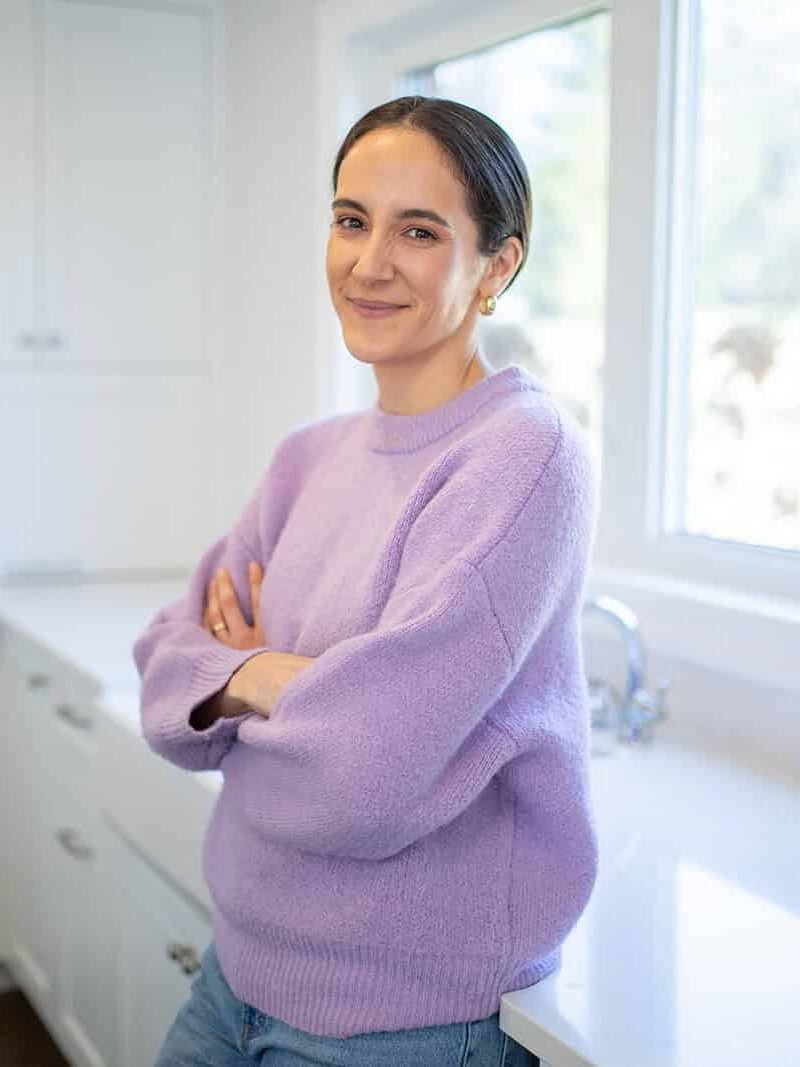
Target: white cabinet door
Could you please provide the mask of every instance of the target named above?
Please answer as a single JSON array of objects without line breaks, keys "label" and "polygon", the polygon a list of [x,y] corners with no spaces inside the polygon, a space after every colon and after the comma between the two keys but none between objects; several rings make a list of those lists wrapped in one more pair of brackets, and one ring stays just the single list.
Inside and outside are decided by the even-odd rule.
[{"label": "white cabinet door", "polygon": [[60,1042],[74,1067],[113,1067],[115,1061],[116,1000],[114,988],[116,973],[114,914],[110,899],[111,879],[108,834],[93,803],[86,803],[74,792],[61,798],[58,814],[53,826],[51,840],[55,854],[52,868],[58,889],[54,903],[57,909],[59,929],[56,977],[56,1027]]},{"label": "white cabinet door", "polygon": [[216,2],[149,1],[143,5],[85,0],[0,0],[0,99],[15,106],[0,108],[0,315],[0,481],[13,505],[5,510],[0,530],[0,574],[116,573],[153,568],[187,568],[220,527],[223,469],[214,429],[224,408],[213,385],[213,368],[220,351],[219,220],[221,158],[217,150],[221,93],[216,62],[222,36]]},{"label": "white cabinet door", "polygon": [[74,1067],[110,1067],[114,1062],[114,939],[108,843],[104,839],[96,787],[97,742],[92,697],[95,686],[73,672],[48,651],[22,635],[13,635],[8,644],[8,663],[2,674],[4,707],[11,725],[14,825],[11,841],[13,870],[9,916],[10,962],[16,977],[36,1007],[42,1019]]},{"label": "white cabinet door", "polygon": [[211,12],[194,5],[183,10],[173,4],[139,6],[65,0],[46,0],[44,13],[43,100],[43,332],[53,339],[46,348],[48,364],[135,371],[199,368],[206,355],[208,281],[211,267],[206,258],[211,220],[211,144],[209,133]]},{"label": "white cabinet door", "polygon": [[[5,770],[0,789],[5,806],[0,819],[0,853],[3,876],[0,919],[6,930],[4,949],[16,978],[73,1067],[142,1067],[153,1062],[168,1029],[187,997],[212,933],[209,910],[181,890],[151,855],[144,854],[109,813],[115,793],[138,794],[141,808],[159,807],[181,826],[181,839],[198,848],[207,816],[206,793],[186,775],[162,782],[159,762],[151,755],[152,775],[141,758],[144,745],[130,743],[130,759],[126,765],[103,738],[104,719],[94,704],[94,685],[69,670],[58,657],[21,634],[9,634],[0,621],[0,738],[4,743]],[[160,835],[161,861],[186,869],[186,856]],[[106,775],[104,761],[110,759],[117,777]],[[180,781],[186,794],[169,790]]]},{"label": "white cabinet door", "polygon": [[117,830],[115,834],[114,865],[116,885],[113,897],[117,911],[118,948],[117,1009],[119,1047],[117,1063],[122,1067],[138,1067],[154,1063],[162,1043],[181,1006],[189,998],[191,984],[198,973],[200,957],[212,939],[211,918],[161,873]]},{"label": "white cabinet door", "polygon": [[35,65],[32,61],[35,45],[35,7],[27,0],[0,0],[0,157],[2,161],[0,168],[0,371],[31,358],[35,341],[35,280],[36,238],[34,213],[36,201],[33,179],[35,168]]},{"label": "white cabinet door", "polygon": [[12,832],[7,844],[10,853],[8,865],[8,930],[9,958],[15,977],[42,1018],[48,1022],[54,1018],[59,919],[55,905],[57,894],[54,879],[54,845],[48,833],[57,805],[44,768],[51,742],[41,711],[39,690],[45,683],[45,674],[26,665],[22,667],[9,656],[11,664],[3,674],[3,711],[11,749],[5,758],[12,800],[8,814]]}]

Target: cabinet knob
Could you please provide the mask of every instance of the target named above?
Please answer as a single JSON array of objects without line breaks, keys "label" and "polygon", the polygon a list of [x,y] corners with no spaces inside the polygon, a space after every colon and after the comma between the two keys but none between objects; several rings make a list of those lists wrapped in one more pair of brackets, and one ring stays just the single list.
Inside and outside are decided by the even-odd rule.
[{"label": "cabinet knob", "polygon": [[58,829],[55,833],[55,837],[64,848],[75,858],[83,860],[91,859],[95,855],[95,850],[81,842],[79,832],[73,828],[66,827]]},{"label": "cabinet knob", "polygon": [[190,975],[198,971],[201,967],[201,960],[193,946],[170,941],[166,950],[168,958],[178,962],[184,974]]},{"label": "cabinet knob", "polygon": [[19,335],[18,342],[20,347],[24,349],[32,349],[40,347],[54,349],[65,347],[65,342],[63,336],[54,332],[40,334],[30,331],[24,331]]},{"label": "cabinet knob", "polygon": [[199,971],[201,967],[201,963],[199,958],[193,954],[192,956],[184,958],[181,964],[182,970],[185,975],[189,976]]},{"label": "cabinet knob", "polygon": [[59,717],[73,727],[83,730],[91,730],[93,726],[93,721],[90,716],[81,714],[74,706],[64,703],[56,705],[55,712]]}]

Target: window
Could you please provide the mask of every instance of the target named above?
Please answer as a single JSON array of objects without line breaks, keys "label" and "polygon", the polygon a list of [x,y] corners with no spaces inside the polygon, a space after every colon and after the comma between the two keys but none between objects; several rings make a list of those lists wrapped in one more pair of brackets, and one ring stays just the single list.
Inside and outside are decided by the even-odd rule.
[{"label": "window", "polygon": [[673,345],[670,373],[678,379],[667,424],[673,429],[670,452],[672,496],[666,502],[667,527],[673,531],[759,546],[800,550],[800,63],[800,10],[794,5],[773,5],[767,14],[758,0],[682,0],[679,11],[676,128],[675,220],[682,220],[673,236]]},{"label": "window", "polygon": [[522,364],[554,393],[587,431],[598,469],[601,465],[602,423],[601,377],[605,343],[605,282],[607,231],[608,90],[610,17],[605,11],[547,28],[409,73],[401,90],[455,99],[483,111],[502,125],[518,145],[528,168],[532,184],[533,220],[528,262],[510,289],[499,299],[497,314],[481,323],[483,346],[490,363],[497,369],[511,362]]}]

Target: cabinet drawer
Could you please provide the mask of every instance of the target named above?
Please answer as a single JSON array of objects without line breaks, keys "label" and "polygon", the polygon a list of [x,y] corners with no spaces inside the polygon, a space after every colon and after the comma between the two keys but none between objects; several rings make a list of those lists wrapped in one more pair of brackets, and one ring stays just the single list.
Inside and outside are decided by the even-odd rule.
[{"label": "cabinet drawer", "polygon": [[46,837],[53,854],[51,866],[51,906],[57,918],[58,946],[56,1026],[61,1043],[72,1063],[86,1067],[115,1064],[115,989],[117,961],[112,891],[110,832],[101,819],[94,803],[89,803],[77,789],[63,795],[58,810],[51,810],[46,821]]},{"label": "cabinet drawer", "polygon": [[34,672],[41,671],[63,679],[64,684],[69,686],[72,695],[83,702],[89,702],[103,689],[97,680],[60,655],[47,643],[22,628],[3,620],[1,625],[2,629],[2,645],[5,656],[21,670]]},{"label": "cabinet drawer", "polygon": [[211,901],[202,870],[202,851],[205,832],[219,792],[196,781],[197,777],[155,755],[140,736],[135,736],[127,721],[111,712],[98,709],[101,757],[98,761],[98,793],[103,812],[154,865],[166,873],[203,907],[211,908]]},{"label": "cabinet drawer", "polygon": [[50,650],[18,630],[11,629],[6,649],[7,661],[20,678],[23,687],[33,699],[35,708],[40,712],[39,724],[51,734],[55,745],[72,754],[77,761],[79,770],[86,772],[97,751],[97,720],[99,713],[92,703],[99,687],[94,686]]},{"label": "cabinet drawer", "polygon": [[136,846],[112,825],[112,859],[115,890],[112,895],[117,912],[118,941],[115,954],[118,970],[115,982],[119,998],[115,1014],[118,1020],[118,1053],[113,1062],[120,1067],[141,1067],[155,1062],[158,1050],[179,1009],[188,997],[199,970],[202,955],[213,937],[210,916],[190,901],[165,872],[152,865]]}]

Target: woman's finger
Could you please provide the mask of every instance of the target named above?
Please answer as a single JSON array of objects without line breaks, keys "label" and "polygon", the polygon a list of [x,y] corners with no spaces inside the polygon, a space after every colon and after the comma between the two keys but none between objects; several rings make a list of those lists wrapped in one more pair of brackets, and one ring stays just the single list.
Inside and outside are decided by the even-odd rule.
[{"label": "woman's finger", "polygon": [[212,576],[207,585],[206,588],[202,621],[202,624],[213,636],[212,625],[221,620],[217,606],[216,610],[217,614],[212,619],[212,608],[215,592],[215,578]]},{"label": "woman's finger", "polygon": [[[215,576],[211,581],[209,585],[209,594],[208,617],[209,627],[212,635],[219,640],[223,640],[228,634],[228,626],[226,620],[223,616],[217,591],[217,581]],[[220,622],[225,624],[226,629],[221,629],[216,626]]]},{"label": "woman's finger", "polygon": [[248,565],[248,576],[253,624],[254,627],[258,625],[259,615],[260,592],[264,571],[260,564],[256,561],[250,561]]},{"label": "woman's finger", "polygon": [[223,621],[225,622],[232,637],[238,639],[245,634],[249,627],[241,611],[236,591],[232,581],[226,570],[222,569],[217,573],[216,588],[216,594]]}]

